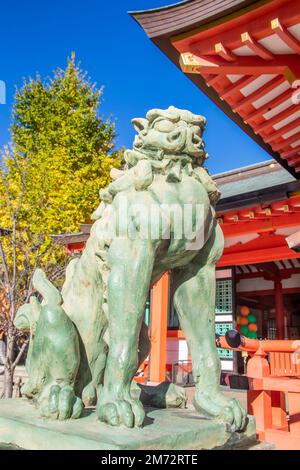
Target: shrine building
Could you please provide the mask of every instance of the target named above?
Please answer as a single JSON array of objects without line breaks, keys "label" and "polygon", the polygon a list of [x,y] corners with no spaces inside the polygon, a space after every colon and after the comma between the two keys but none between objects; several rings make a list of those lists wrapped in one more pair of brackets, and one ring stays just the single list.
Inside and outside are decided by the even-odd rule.
[{"label": "shrine building", "polygon": [[[258,330],[249,333],[260,338],[281,339],[300,338],[300,310],[297,305],[300,285],[299,254],[290,248],[291,244],[299,244],[299,190],[300,166],[300,4],[292,0],[187,0],[176,4],[151,10],[130,13],[149,38],[185,75],[275,160],[215,176],[223,196],[217,207],[217,216],[225,237],[225,248],[217,273],[216,330],[222,334],[238,322],[245,323],[240,313],[250,310],[254,325],[243,325],[239,328]],[[166,362],[170,368],[176,359],[188,360],[186,345],[172,308],[172,302],[169,302],[169,327]],[[243,364],[239,364],[240,357],[230,351],[220,350],[222,370],[243,371]],[[163,371],[158,366],[165,361],[163,341],[159,356],[152,352],[152,379],[162,379]],[[161,324],[154,317],[151,323],[155,350],[160,350],[155,342],[165,340],[155,333]],[[172,291],[172,279],[168,290]]]}]

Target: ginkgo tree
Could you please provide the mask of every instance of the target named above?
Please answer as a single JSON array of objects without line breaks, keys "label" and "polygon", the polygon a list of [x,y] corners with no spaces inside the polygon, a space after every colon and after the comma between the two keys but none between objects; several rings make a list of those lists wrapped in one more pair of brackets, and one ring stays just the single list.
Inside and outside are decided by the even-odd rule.
[{"label": "ginkgo tree", "polygon": [[114,149],[115,141],[115,124],[99,115],[103,89],[94,85],[76,62],[75,56],[73,53],[65,69],[57,69],[52,76],[44,80],[39,77],[25,81],[22,87],[16,91],[12,115],[11,139],[12,145],[3,149],[1,157],[0,184],[0,230],[0,251],[0,334],[5,342],[5,352],[0,353],[4,368],[5,381],[4,396],[11,397],[13,392],[13,377],[16,366],[26,347],[26,339],[14,328],[13,320],[19,306],[28,300],[32,292],[32,276],[36,267],[42,267],[50,278],[57,281],[62,278],[67,258],[61,247],[53,245],[52,234],[78,231],[79,223],[90,222],[90,215],[99,203],[99,190],[107,185],[110,180],[110,171],[112,167],[119,167],[122,155]]}]

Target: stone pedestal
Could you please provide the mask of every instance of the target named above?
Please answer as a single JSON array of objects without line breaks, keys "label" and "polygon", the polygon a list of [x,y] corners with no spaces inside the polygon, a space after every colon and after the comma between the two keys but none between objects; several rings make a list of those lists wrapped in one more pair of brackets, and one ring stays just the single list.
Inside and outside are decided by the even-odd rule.
[{"label": "stone pedestal", "polygon": [[114,428],[96,421],[95,409],[88,409],[81,419],[72,421],[54,422],[47,421],[40,418],[37,410],[25,400],[21,399],[0,400],[0,442],[6,445],[8,444],[29,450],[130,450],[182,450],[205,449],[228,449],[241,446],[245,447],[252,445],[255,441],[255,420],[250,416],[246,431],[239,433],[228,433],[224,424],[198,416],[193,409],[169,409],[160,410],[146,409],[147,415],[144,427],[140,429]]}]

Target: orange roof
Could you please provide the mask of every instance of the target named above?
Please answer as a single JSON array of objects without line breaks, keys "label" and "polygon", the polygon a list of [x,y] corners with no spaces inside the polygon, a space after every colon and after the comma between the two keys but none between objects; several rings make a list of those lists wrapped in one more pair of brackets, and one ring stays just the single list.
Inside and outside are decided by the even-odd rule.
[{"label": "orange roof", "polygon": [[165,8],[144,12],[131,13],[148,35],[177,66],[228,115],[285,168],[299,180],[300,176],[300,2],[292,0],[264,0],[258,1],[226,0],[222,2],[215,0],[192,0]]}]

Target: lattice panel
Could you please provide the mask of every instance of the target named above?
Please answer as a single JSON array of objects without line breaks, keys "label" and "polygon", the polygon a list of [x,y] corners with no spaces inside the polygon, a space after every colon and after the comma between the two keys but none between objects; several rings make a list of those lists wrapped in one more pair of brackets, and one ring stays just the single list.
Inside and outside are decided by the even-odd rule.
[{"label": "lattice panel", "polygon": [[216,287],[216,314],[225,314],[232,313],[233,306],[232,291],[232,281],[231,279],[228,279],[224,280],[217,280]]},{"label": "lattice panel", "polygon": [[[216,323],[215,328],[216,333],[220,336],[225,336],[226,332],[229,330],[233,329],[233,324],[231,323]],[[225,349],[217,348],[217,349],[220,359],[232,359],[233,357],[233,352],[234,351]]]}]

